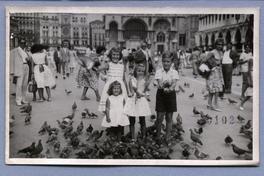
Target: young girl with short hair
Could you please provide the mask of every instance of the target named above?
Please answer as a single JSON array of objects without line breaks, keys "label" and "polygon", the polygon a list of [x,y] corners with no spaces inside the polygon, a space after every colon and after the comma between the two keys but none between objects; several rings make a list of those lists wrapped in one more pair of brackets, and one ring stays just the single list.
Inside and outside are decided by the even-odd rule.
[{"label": "young girl with short hair", "polygon": [[134,75],[129,78],[129,83],[128,88],[131,95],[132,96],[127,99],[127,102],[124,111],[129,117],[130,125],[130,131],[132,139],[133,141],[135,138],[135,125],[136,117],[140,118],[139,119],[140,124],[141,128],[141,132],[143,139],[146,135],[146,124],[145,117],[151,115],[151,112],[147,98],[148,98],[148,94],[146,93],[150,82],[148,78],[146,76],[145,65],[143,64],[139,64],[135,66]]},{"label": "young girl with short hair", "polygon": [[121,84],[119,81],[115,81],[110,84],[107,92],[108,96],[106,102],[105,112],[105,116],[102,122],[102,126],[105,127],[110,128],[110,132],[116,136],[119,141],[124,132],[124,127],[130,124],[127,116],[124,114],[125,98],[122,93],[123,91]]}]

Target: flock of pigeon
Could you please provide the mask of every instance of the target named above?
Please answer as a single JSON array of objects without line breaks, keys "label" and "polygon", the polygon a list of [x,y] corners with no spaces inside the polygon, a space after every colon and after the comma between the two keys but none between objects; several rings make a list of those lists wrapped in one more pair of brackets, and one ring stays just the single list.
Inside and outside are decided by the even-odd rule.
[{"label": "flock of pigeon", "polygon": [[[195,159],[202,160],[206,159],[215,160],[225,159],[220,155],[215,158],[210,158],[210,154],[200,151],[206,141],[203,141],[201,137],[206,130],[206,126],[212,118],[209,114],[205,114],[203,111],[199,111],[196,107],[193,107],[193,114],[197,119],[197,128],[189,129],[190,133],[190,139],[191,143],[184,139],[183,135],[186,133],[186,129],[184,128],[182,118],[180,114],[178,114],[175,121],[172,126],[171,137],[169,141],[165,140],[165,125],[162,126],[162,135],[160,141],[153,140],[156,138],[156,117],[154,114],[149,118],[153,125],[147,126],[146,135],[144,138],[139,131],[136,140],[131,140],[131,135],[128,133],[121,137],[120,142],[108,129],[100,130],[94,128],[91,123],[85,128],[83,121],[98,118],[98,115],[86,108],[81,112],[81,116],[76,115],[77,107],[76,101],[74,102],[71,108],[71,113],[57,122],[56,126],[52,126],[45,121],[38,131],[38,135],[42,136],[37,143],[34,141],[28,146],[17,151],[18,155],[22,157],[33,158],[68,158],[91,159],[171,159],[171,153],[181,151],[181,159]],[[241,127],[238,133],[249,139],[248,149],[243,149],[235,144],[231,136],[227,135],[224,140],[223,143],[233,151],[233,153],[239,157],[243,156],[246,159],[252,159],[252,123],[251,119],[246,122],[242,116],[238,115],[237,118],[238,122],[241,123]],[[31,117],[32,105],[28,104],[21,108],[21,113],[25,113],[25,125],[30,125]],[[74,130],[73,124],[76,123],[76,117],[80,122]],[[180,86],[177,92],[185,92],[184,87]],[[10,124],[12,127],[15,119],[13,115],[10,120]],[[185,89],[190,87],[190,83],[184,83]],[[194,98],[194,93],[193,92],[188,98]],[[234,100],[228,99],[229,103],[235,103]],[[12,135],[13,131],[10,131],[10,135]],[[65,90],[66,93],[70,91]],[[45,142],[43,138],[46,138]]]}]

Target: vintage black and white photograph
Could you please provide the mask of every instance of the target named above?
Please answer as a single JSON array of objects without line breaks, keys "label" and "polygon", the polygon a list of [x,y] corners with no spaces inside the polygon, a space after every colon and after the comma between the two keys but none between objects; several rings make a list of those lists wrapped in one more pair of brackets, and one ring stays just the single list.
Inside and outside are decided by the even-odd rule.
[{"label": "vintage black and white photograph", "polygon": [[145,165],[255,165],[259,163],[258,105],[259,77],[258,28],[259,22],[258,9],[230,9],[190,8],[166,9],[148,8],[139,10],[131,8],[95,9],[82,7],[76,8],[41,8],[7,7],[6,84],[6,164],[70,164]]}]

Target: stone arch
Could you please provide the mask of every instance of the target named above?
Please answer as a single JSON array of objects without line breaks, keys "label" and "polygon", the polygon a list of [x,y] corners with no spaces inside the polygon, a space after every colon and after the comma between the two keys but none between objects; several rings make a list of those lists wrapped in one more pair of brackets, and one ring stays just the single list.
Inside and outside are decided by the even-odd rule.
[{"label": "stone arch", "polygon": [[222,32],[219,32],[218,37],[219,38],[223,38],[223,36]]},{"label": "stone arch", "polygon": [[206,33],[205,40],[205,45],[207,48],[208,45],[209,39],[207,34]]},{"label": "stone arch", "polygon": [[154,30],[159,31],[169,31],[171,29],[171,25],[169,21],[166,19],[160,18],[162,19],[158,19],[154,22],[153,26]]},{"label": "stone arch", "polygon": [[159,32],[157,35],[156,41],[159,42],[165,42],[165,33],[163,32]]},{"label": "stone arch", "polygon": [[249,29],[246,31],[245,39],[245,43],[249,44],[252,49],[253,47],[253,32],[251,28],[247,28]]},{"label": "stone arch", "polygon": [[231,34],[229,30],[226,32],[226,38],[225,36],[226,43],[231,43]]},{"label": "stone arch", "polygon": [[199,45],[202,46],[203,44],[202,40],[202,36],[200,34],[199,37]]},{"label": "stone arch", "polygon": [[146,40],[147,36],[147,32],[148,28],[146,23],[141,19],[137,18],[131,18],[126,21],[123,26],[124,32],[124,39],[137,39]]},{"label": "stone arch", "polygon": [[242,50],[241,36],[241,34],[240,29],[237,29],[235,34],[235,38],[236,48],[238,50]]},{"label": "stone arch", "polygon": [[214,47],[215,39],[215,35],[216,34],[212,33],[211,38],[211,43],[212,47]]},{"label": "stone arch", "polygon": [[109,40],[112,41],[117,41],[118,37],[118,23],[115,21],[111,21],[109,24]]}]

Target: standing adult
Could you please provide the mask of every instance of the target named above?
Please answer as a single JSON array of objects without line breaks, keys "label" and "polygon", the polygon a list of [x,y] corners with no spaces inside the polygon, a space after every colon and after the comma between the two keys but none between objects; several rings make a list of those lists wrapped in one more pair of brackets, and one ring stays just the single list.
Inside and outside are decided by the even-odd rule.
[{"label": "standing adult", "polygon": [[74,71],[74,69],[77,65],[77,55],[76,51],[75,51],[73,46],[70,46],[69,54],[70,56],[70,60],[69,65],[70,73],[73,73]]},{"label": "standing adult", "polygon": [[[61,71],[61,58],[60,51],[60,47],[58,46],[54,53],[54,60],[56,67],[57,74],[58,72],[60,75]],[[56,77],[57,79],[57,76]]]},{"label": "standing adult", "polygon": [[198,72],[197,64],[200,56],[200,52],[198,48],[196,47],[195,47],[192,52],[190,58],[190,60],[192,64],[194,78],[197,78]]},{"label": "standing adult", "polygon": [[20,106],[25,103],[29,103],[26,100],[26,94],[28,82],[29,72],[28,60],[28,56],[26,52],[24,50],[25,46],[25,42],[26,41],[22,40],[17,48],[12,49],[10,53],[10,58],[14,75],[14,79],[16,83],[16,102],[17,106]]},{"label": "standing adult", "polygon": [[69,77],[69,67],[70,57],[70,53],[68,48],[68,44],[67,42],[63,42],[62,47],[60,51],[61,59],[61,64],[63,75],[63,79],[67,78],[65,76],[66,73],[67,77]]},{"label": "standing adult", "polygon": [[34,69],[34,74],[33,78],[34,78],[37,84],[38,91],[40,99],[39,98],[39,102],[44,102],[42,101],[46,100],[44,97],[44,88],[45,88],[47,93],[47,101],[51,101],[51,93],[50,88],[56,86],[55,80],[50,69],[47,65],[48,65],[47,59],[46,46],[40,44],[36,44],[31,47],[32,57],[34,64],[35,64]]},{"label": "standing adult", "polygon": [[[223,56],[222,47],[223,49],[223,40],[221,39],[217,39],[215,43],[216,48],[209,53],[208,52],[206,63],[208,66],[210,70],[210,73],[207,79],[206,80],[206,86],[209,93],[208,102],[207,108],[213,110],[217,111],[221,111],[218,106],[218,100],[219,92],[220,94],[223,90],[223,86],[224,84],[222,71],[221,67],[221,63]],[[213,103],[213,97],[214,99],[214,106]]]},{"label": "standing adult", "polygon": [[232,43],[227,43],[227,48],[225,52],[224,53],[222,63],[222,68],[224,83],[224,93],[229,94],[231,93],[232,81],[232,77],[233,69],[236,65],[237,59],[237,54],[235,50],[232,50]]},{"label": "standing adult", "polygon": [[245,47],[245,51],[242,53],[241,54],[239,59],[239,63],[241,66],[242,80],[242,84],[241,99],[244,99],[245,97],[245,95],[244,94],[248,86],[248,60],[252,58],[252,53],[250,48],[248,44],[246,44]]}]

